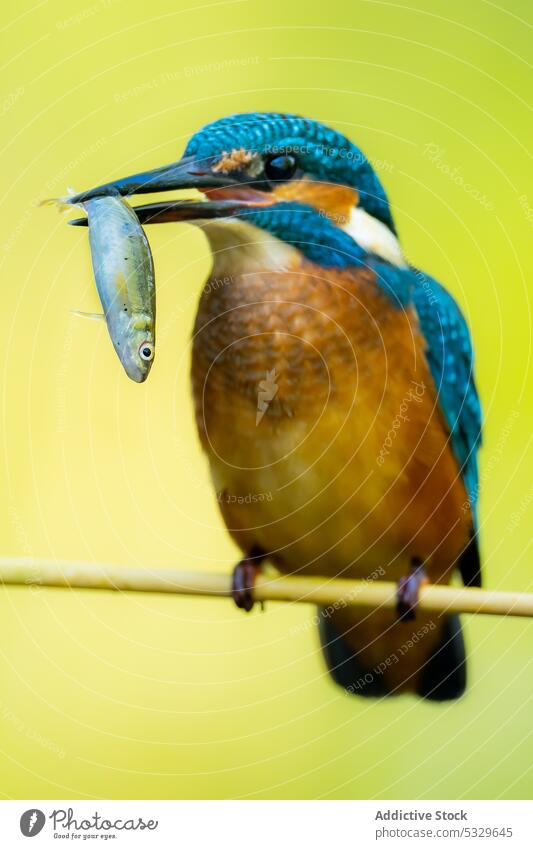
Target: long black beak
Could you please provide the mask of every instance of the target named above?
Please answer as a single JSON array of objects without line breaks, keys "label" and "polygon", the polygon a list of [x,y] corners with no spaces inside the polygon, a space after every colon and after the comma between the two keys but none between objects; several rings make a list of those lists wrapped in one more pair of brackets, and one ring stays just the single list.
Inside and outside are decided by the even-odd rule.
[{"label": "long black beak", "polygon": [[[170,222],[184,222],[230,217],[241,213],[246,209],[254,209],[271,203],[268,198],[263,199],[259,195],[251,199],[238,199],[195,201],[177,201],[159,202],[139,206],[132,208],[142,225]],[[87,226],[89,220],[85,217],[70,220],[68,224],[75,226]]]},{"label": "long black beak", "polygon": [[238,183],[226,174],[212,172],[211,167],[213,163],[212,159],[199,160],[194,157],[185,157],[177,162],[153,170],[132,175],[90,189],[67,199],[72,203],[80,203],[92,198],[108,194],[119,194],[123,196],[145,193],[151,193],[181,189],[195,189],[227,187]]}]

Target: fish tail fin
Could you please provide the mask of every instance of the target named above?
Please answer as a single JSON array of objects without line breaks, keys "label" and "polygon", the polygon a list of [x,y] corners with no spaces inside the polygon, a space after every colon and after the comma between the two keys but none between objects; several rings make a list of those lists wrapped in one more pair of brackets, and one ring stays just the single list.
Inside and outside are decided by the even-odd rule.
[{"label": "fish tail fin", "polygon": [[68,187],[66,196],[46,198],[40,201],[38,205],[39,207],[55,205],[61,213],[62,211],[71,210],[73,205],[80,206],[79,204],[72,204],[71,199],[76,193],[72,187]]}]

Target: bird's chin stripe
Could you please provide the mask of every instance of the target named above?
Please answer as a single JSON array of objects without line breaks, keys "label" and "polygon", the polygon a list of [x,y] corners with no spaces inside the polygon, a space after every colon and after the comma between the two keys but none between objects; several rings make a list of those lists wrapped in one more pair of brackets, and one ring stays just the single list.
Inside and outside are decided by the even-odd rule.
[{"label": "bird's chin stripe", "polygon": [[297,266],[301,263],[301,254],[296,248],[278,239],[271,234],[243,220],[231,219],[220,219],[201,222],[202,228],[208,239],[213,256],[213,277],[237,276],[242,273],[246,274],[255,271],[273,270],[277,272]]}]

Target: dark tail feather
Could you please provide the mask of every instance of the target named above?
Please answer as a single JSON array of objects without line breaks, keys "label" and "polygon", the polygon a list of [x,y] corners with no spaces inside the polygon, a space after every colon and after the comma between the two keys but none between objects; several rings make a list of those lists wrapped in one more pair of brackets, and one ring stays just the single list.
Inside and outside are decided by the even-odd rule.
[{"label": "dark tail feather", "polygon": [[459,617],[455,614],[450,614],[442,622],[441,642],[435,648],[421,671],[420,679],[417,691],[420,696],[430,700],[441,701],[457,699],[463,694],[466,688],[466,661],[464,641]]},{"label": "dark tail feather", "polygon": [[481,574],[481,564],[478,543],[478,538],[473,528],[472,528],[469,541],[466,547],[461,554],[459,559],[458,566],[463,582],[465,586],[472,586],[481,587],[482,583]]},{"label": "dark tail feather", "polygon": [[[457,699],[464,693],[466,686],[466,662],[464,642],[459,618],[456,614],[447,616],[438,621],[439,635],[428,659],[414,654],[409,658],[410,664],[402,670],[407,680],[405,685],[387,686],[387,671],[383,669],[385,664],[377,664],[372,668],[362,663],[360,653],[356,647],[358,641],[362,648],[367,640],[363,623],[360,627],[360,633],[354,646],[355,629],[350,628],[350,643],[343,634],[343,628],[338,628],[336,622],[319,608],[319,632],[323,654],[330,674],[334,681],[349,693],[370,697],[381,697],[407,690],[429,700],[442,701]],[[382,661],[390,656],[404,640],[407,632],[396,637],[396,646],[392,630],[383,637]],[[398,664],[394,670],[401,670]]]},{"label": "dark tail feather", "polygon": [[361,664],[357,653],[339,632],[331,618],[326,618],[323,609],[319,608],[318,612],[319,620],[319,629],[322,651],[330,674],[334,681],[348,692],[369,697],[380,697],[390,694],[384,684],[383,677],[375,674],[369,669]]}]

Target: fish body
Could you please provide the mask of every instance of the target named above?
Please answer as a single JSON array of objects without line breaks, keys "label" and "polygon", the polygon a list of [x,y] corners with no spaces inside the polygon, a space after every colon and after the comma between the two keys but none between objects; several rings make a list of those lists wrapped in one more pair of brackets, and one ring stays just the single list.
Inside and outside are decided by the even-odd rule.
[{"label": "fish body", "polygon": [[90,249],[95,280],[111,340],[128,377],[139,383],[145,380],[150,370],[155,352],[155,285],[153,261],[148,241],[136,215],[128,204],[117,195],[105,195],[88,200],[78,205],[84,209],[88,216]]}]

